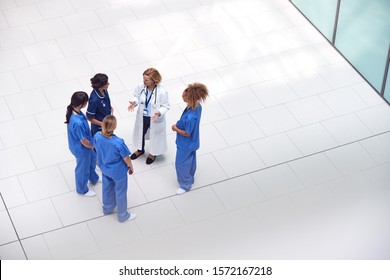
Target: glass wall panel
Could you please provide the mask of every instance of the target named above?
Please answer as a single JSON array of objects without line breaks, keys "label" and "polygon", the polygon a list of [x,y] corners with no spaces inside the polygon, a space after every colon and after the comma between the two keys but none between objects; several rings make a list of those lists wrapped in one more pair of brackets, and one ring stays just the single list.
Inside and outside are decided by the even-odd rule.
[{"label": "glass wall panel", "polygon": [[335,44],[335,46],[362,75],[380,92],[381,90],[390,39],[390,22],[389,18],[390,12],[390,0],[341,0],[338,26]]},{"label": "glass wall panel", "polygon": [[387,81],[384,93],[384,97],[387,101],[388,102],[390,103],[390,72],[388,72],[387,79]]},{"label": "glass wall panel", "polygon": [[337,4],[337,0],[291,0],[296,6],[321,32],[329,41],[332,41],[333,32],[336,12]]}]

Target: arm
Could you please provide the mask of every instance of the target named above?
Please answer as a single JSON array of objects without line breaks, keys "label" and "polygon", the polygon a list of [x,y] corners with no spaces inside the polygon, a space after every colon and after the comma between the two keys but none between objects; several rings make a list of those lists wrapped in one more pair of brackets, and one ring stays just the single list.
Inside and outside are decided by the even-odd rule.
[{"label": "arm", "polygon": [[185,132],[187,131],[178,128],[176,124],[174,125],[172,125],[172,130],[185,137],[189,137],[191,135]]},{"label": "arm", "polygon": [[90,122],[99,126],[102,126],[102,122],[98,121],[97,119],[93,118],[87,116],[88,121],[90,121]]},{"label": "arm", "polygon": [[90,149],[94,149],[94,146],[91,145],[89,140],[87,139],[82,139],[84,140],[80,140],[81,144],[87,148]]},{"label": "arm", "polygon": [[157,112],[156,111],[152,117],[152,120],[155,121],[156,119],[161,117],[167,113],[167,112],[170,108],[170,106],[168,98],[168,94],[166,90],[162,87],[160,86],[158,90],[160,91],[159,99],[160,105]]},{"label": "arm", "polygon": [[125,161],[125,162],[128,168],[128,172],[130,175],[133,174],[134,170],[132,163],[132,162],[129,156],[126,157],[122,159]]},{"label": "arm", "polygon": [[135,107],[139,104],[139,101],[140,95],[144,86],[143,85],[139,85],[139,87],[138,85],[134,91],[133,98],[133,100],[131,101],[129,101],[128,111],[134,111]]}]

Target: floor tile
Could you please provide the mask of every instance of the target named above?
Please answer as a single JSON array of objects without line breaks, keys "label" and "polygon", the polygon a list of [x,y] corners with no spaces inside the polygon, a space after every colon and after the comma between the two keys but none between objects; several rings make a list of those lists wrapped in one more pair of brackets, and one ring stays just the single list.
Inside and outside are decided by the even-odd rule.
[{"label": "floor tile", "polygon": [[[193,185],[193,189],[203,187],[226,179],[227,178],[223,170],[216,160],[212,155],[208,154],[206,155],[197,155],[197,168],[195,176],[195,182]],[[179,183],[176,183],[176,186],[179,187]]]},{"label": "floor tile", "polygon": [[2,87],[0,90],[0,96],[4,96],[20,92],[21,90],[19,86],[17,81],[12,73],[1,73],[0,76],[0,81],[3,86]]},{"label": "floor tile", "polygon": [[283,52],[294,48],[295,46],[279,31],[275,31],[277,32],[271,32],[263,33],[257,36],[252,38],[252,40],[259,50],[266,56]]},{"label": "floor tile", "polygon": [[250,144],[257,153],[262,160],[266,165],[266,166],[270,166],[282,163],[299,158],[303,156],[302,152],[300,151],[294,143],[286,134],[282,133],[250,142]]},{"label": "floor tile", "polygon": [[289,110],[300,123],[302,125],[306,125],[332,118],[334,115],[330,110],[318,96],[312,96],[306,98],[293,101],[285,104]]},{"label": "floor tile", "polygon": [[47,167],[74,159],[74,157],[69,150],[67,144],[67,140],[66,135],[61,135],[30,143],[27,145],[30,154],[35,164],[38,169]]},{"label": "floor tile", "polygon": [[310,156],[288,163],[288,164],[303,183],[304,185],[308,187],[320,184],[337,178],[341,176],[340,172],[336,168],[328,158],[322,153]]},{"label": "floor tile", "polygon": [[[66,57],[69,57],[95,51],[97,51],[99,48],[97,41],[93,38],[89,32],[85,32],[81,33],[73,34],[56,39],[59,46]],[[74,44],[74,42],[78,42],[78,44]]]},{"label": "floor tile", "polygon": [[35,118],[31,116],[27,116],[29,117],[25,117],[3,123],[0,123],[0,137],[5,147],[12,147],[27,143],[33,141],[40,140],[44,137],[42,133]]},{"label": "floor tile", "polygon": [[245,175],[220,182],[212,185],[211,187],[214,192],[225,208],[225,209],[229,211],[241,208],[255,204],[265,200],[263,193],[259,189],[254,181],[249,175]]},{"label": "floor tile", "polygon": [[[39,131],[46,137],[50,137],[62,134],[66,134],[67,132],[67,127],[65,123],[64,123],[66,118],[65,119],[64,109],[62,108],[46,112],[36,114],[35,117],[37,123],[38,123],[39,127]],[[64,124],[60,126],[60,125],[57,124],[62,124],[63,122]]]},{"label": "floor tile", "polygon": [[123,44],[120,48],[121,52],[123,53],[127,60],[131,65],[143,62],[146,62],[150,60],[157,59],[158,59],[164,56],[163,55],[156,44],[151,40],[144,40],[140,41],[134,42],[124,45]]},{"label": "floor tile", "polygon": [[304,155],[308,155],[323,151],[329,149],[336,147],[338,144],[326,130],[324,127],[319,124],[309,125],[304,127],[295,129],[287,132],[287,135]]},{"label": "floor tile", "polygon": [[[0,173],[0,179],[6,178],[20,174],[30,171],[35,170],[35,165],[31,158],[29,152],[24,145],[19,147],[11,148],[4,150],[0,150],[0,158],[6,158],[7,160],[6,164],[4,163],[1,164]],[[21,165],[21,161],[23,164]]]},{"label": "floor tile", "polygon": [[54,40],[50,40],[50,41],[43,42],[36,44],[24,47],[22,49],[30,65],[38,64],[48,62],[52,60],[62,59],[63,58],[63,54],[61,50],[57,44]]},{"label": "floor tile", "polygon": [[276,134],[294,129],[300,127],[300,125],[293,115],[287,110],[285,106],[281,105],[277,105],[279,106],[275,106],[254,112],[250,114],[256,123],[267,136]]},{"label": "floor tile", "polygon": [[45,232],[54,230],[63,227],[60,220],[51,201],[48,199],[36,202],[27,204],[17,207],[13,208],[9,210],[13,223],[17,231],[18,235],[21,239],[33,236]]},{"label": "floor tile", "polygon": [[353,143],[348,145],[347,145],[330,150],[325,152],[326,156],[329,158],[334,165],[342,174],[347,175],[359,171],[367,169],[374,166],[375,162],[367,151],[358,143]]},{"label": "floor tile", "polygon": [[59,230],[46,233],[43,235],[50,252],[54,259],[64,260],[69,259],[77,259],[81,257],[99,251],[96,243],[91,232],[86,223],[82,223],[72,226],[63,228]]},{"label": "floor tile", "polygon": [[[181,55],[174,55],[176,56],[165,57],[160,59],[154,60],[150,63],[153,65],[163,73],[164,73],[164,78],[165,80],[176,79],[182,76],[183,75],[189,75],[195,73],[194,67],[191,64],[186,58],[185,56]],[[175,65],[175,67],[170,67],[171,65]]]},{"label": "floor tile", "polygon": [[[297,72],[293,67],[282,55],[276,54],[253,60],[252,59],[250,63],[256,70],[261,76],[265,80],[271,80],[294,74]],[[257,79],[260,80],[262,79]]]},{"label": "floor tile", "polygon": [[46,100],[43,92],[39,89],[34,89],[36,90],[27,91],[18,94],[14,94],[6,97],[6,101],[11,112],[14,117],[17,118],[23,117],[38,113],[43,112],[50,110],[50,106]]},{"label": "floor tile", "polygon": [[251,85],[257,83],[263,79],[261,77],[250,64],[246,62],[242,63],[236,64],[220,68],[217,71],[221,78],[227,84],[230,89],[233,89]]},{"label": "floor tile", "polygon": [[358,93],[361,99],[369,106],[374,106],[383,104],[384,102],[382,98],[380,98],[379,94],[377,94],[369,84],[365,83],[360,83],[356,84],[351,86],[351,87],[354,91]]},{"label": "floor tile", "polygon": [[328,91],[330,88],[328,84],[324,80],[316,71],[309,71],[303,72],[298,74],[286,77],[284,79],[287,83],[294,91],[297,96],[301,97],[305,97],[315,95],[319,93]]},{"label": "floor tile", "polygon": [[269,107],[277,105],[291,101],[297,99],[297,95],[294,92],[291,87],[290,87],[281,79],[274,79],[276,80],[268,81],[249,86],[250,88],[255,94],[261,102],[265,107]]},{"label": "floor tile", "polygon": [[333,90],[319,95],[324,102],[332,111],[336,116],[342,115],[361,110],[367,107],[366,105],[362,100],[352,89],[348,88],[343,88],[341,89]]},{"label": "floor tile", "polygon": [[244,143],[245,142],[252,141],[264,137],[263,133],[258,127],[251,117],[246,114],[245,115],[241,115],[233,118],[233,117],[227,120],[220,121],[215,123],[215,126],[227,143],[231,146]]},{"label": "floor tile", "polygon": [[105,26],[109,26],[136,20],[137,18],[136,16],[130,7],[126,5],[116,5],[118,6],[113,6],[103,7],[95,10],[96,13]]},{"label": "floor tile", "polygon": [[227,13],[223,10],[223,8],[218,5],[213,4],[215,5],[204,5],[192,8],[189,9],[189,11],[193,17],[200,25],[204,25],[212,23],[219,22],[223,20],[229,19],[229,17]]},{"label": "floor tile", "polygon": [[306,46],[298,49],[293,50],[283,53],[283,55],[293,66],[298,72],[311,70],[322,67],[328,65],[328,62],[318,53],[314,47],[310,46]]},{"label": "floor tile", "polygon": [[246,174],[261,169],[265,167],[264,163],[261,160],[257,155],[253,148],[252,148],[247,144],[243,144],[222,150],[213,153],[213,155],[229,178]]},{"label": "floor tile", "polygon": [[217,23],[220,25],[220,26],[231,40],[235,40],[242,39],[261,33],[261,31],[256,25],[252,19],[248,17],[238,17],[236,18],[223,20]]},{"label": "floor tile", "polygon": [[[162,26],[168,33],[172,33],[182,31],[189,29],[198,27],[198,25],[195,20],[196,19],[192,18],[188,11],[184,10],[180,11],[177,11],[159,16],[157,18],[158,21]],[[179,5],[178,1],[176,5]],[[164,3],[165,5],[165,0]]]},{"label": "floor tile", "polygon": [[201,123],[203,124],[207,124],[227,119],[228,118],[228,114],[214,97],[209,97],[206,102],[207,102],[202,111]]},{"label": "floor tile", "polygon": [[28,66],[28,63],[21,49],[12,49],[8,50],[1,50],[0,53],[0,61],[1,59],[2,63],[0,66],[0,71],[3,72],[9,71],[21,68],[24,68]]},{"label": "floor tile", "polygon": [[190,37],[195,44],[198,48],[204,48],[213,46],[228,42],[229,40],[228,36],[226,34],[220,27],[218,24],[213,24],[209,25],[206,25],[190,29],[191,30],[187,31]]},{"label": "floor tile", "polygon": [[74,14],[67,16],[62,17],[62,21],[63,20],[70,31],[72,34],[83,32],[90,31],[103,26],[102,22],[98,16],[93,12],[83,12],[75,14]]},{"label": "floor tile", "polygon": [[128,65],[128,63],[122,53],[118,48],[114,47],[94,52],[91,52],[85,55],[86,58],[90,66],[91,66],[95,73],[101,72],[101,69],[112,70],[118,68],[124,67]]},{"label": "floor tile", "polygon": [[136,1],[136,2],[132,1],[129,5],[132,10],[137,16],[139,18],[152,18],[157,15],[166,13],[168,11],[163,2],[162,1],[147,0],[140,2]]},{"label": "floor tile", "polygon": [[26,91],[53,84],[53,83],[57,82],[56,78],[53,72],[48,64],[41,64],[37,65],[18,70],[15,71],[15,76],[22,90]]},{"label": "floor tile", "polygon": [[200,131],[201,131],[200,136],[200,147],[197,153],[200,155],[206,154],[212,152],[228,147],[228,145],[216,128],[213,124],[208,124],[201,126]]},{"label": "floor tile", "polygon": [[32,172],[19,175],[18,179],[28,201],[31,202],[40,200],[63,194],[69,192],[69,189],[59,169],[55,165],[50,167]]},{"label": "floor tile", "polygon": [[0,245],[3,245],[17,240],[17,236],[14,228],[12,223],[6,210],[1,210],[0,213],[0,222],[2,226],[2,229],[0,233]]},{"label": "floor tile", "polygon": [[376,162],[381,163],[386,163],[390,161],[390,152],[388,143],[390,143],[390,133],[386,133],[381,135],[380,135],[366,139],[365,139],[359,142],[369,154],[373,157]]},{"label": "floor tile", "polygon": [[26,253],[28,259],[31,260],[48,260],[52,259],[52,257],[45,241],[43,235],[38,235],[33,237],[25,239],[21,241],[23,248]]},{"label": "floor tile", "polygon": [[278,197],[295,191],[303,188],[303,185],[298,177],[294,173],[288,165],[284,164],[275,167],[259,171],[251,174],[250,176],[264,194],[266,198],[270,199]]},{"label": "floor tile", "polygon": [[81,76],[90,76],[93,71],[91,67],[88,63],[84,56],[72,56],[72,57],[61,60],[52,61],[50,64],[53,71],[58,81],[62,82],[66,81],[73,80]]},{"label": "floor tile", "polygon": [[83,256],[81,259],[90,260],[128,260],[129,256],[128,255],[123,247],[124,246],[119,246],[105,250],[102,250],[98,251],[98,252]]},{"label": "floor tile", "polygon": [[[87,197],[80,195],[75,192],[69,192],[64,194],[53,197],[51,200],[61,221],[64,226],[68,226],[95,218],[103,216],[102,203],[95,197]],[[69,205],[73,205],[70,209]]]},{"label": "floor tile", "polygon": [[[231,64],[238,63],[257,58],[261,57],[263,55],[261,51],[258,49],[256,45],[252,43],[249,39],[242,39],[237,41],[224,43],[225,44],[220,44],[218,47],[219,49]],[[237,50],[241,50],[238,53]]]},{"label": "floor tile", "polygon": [[182,218],[175,207],[173,203],[168,199],[163,199],[165,200],[160,200],[153,203],[137,207],[132,209],[137,215],[136,223],[141,232],[145,237],[149,237],[156,234],[161,233],[166,231],[183,225],[184,223]]},{"label": "floor tile", "polygon": [[277,10],[273,10],[275,11],[269,11],[256,14],[250,17],[263,32],[267,32],[279,30],[287,28],[292,26],[289,20],[284,15],[281,11]]},{"label": "floor tile", "polygon": [[[228,65],[228,62],[225,57],[218,48],[214,47],[208,47],[185,53],[185,57],[190,63],[193,68],[198,72],[212,70],[216,68]],[[203,62],[207,61],[207,63]]]},{"label": "floor tile", "polygon": [[75,10],[73,6],[70,1],[55,0],[53,1],[44,1],[36,3],[36,5],[41,15],[46,19],[55,18],[63,16],[66,16],[75,13]]},{"label": "floor tile", "polygon": [[137,227],[134,221],[131,221],[123,223],[119,223],[116,218],[114,220],[112,217],[114,215],[108,216],[86,222],[97,244],[100,249],[106,249],[110,248],[130,242],[130,241],[139,239],[142,237],[140,232]]},{"label": "floor tile", "polygon": [[166,32],[159,22],[158,23],[157,19],[151,18],[147,18],[149,19],[143,19],[136,21],[125,23],[124,26],[128,31],[129,32],[131,37],[136,41],[142,40],[144,39],[148,39],[166,34]]},{"label": "floor tile", "polygon": [[343,63],[338,63],[323,67],[318,69],[319,74],[320,74],[331,87],[335,89],[346,86],[351,85],[357,84],[362,82],[362,78],[356,73],[350,65],[345,62],[341,62]]},{"label": "floor tile", "polygon": [[368,128],[372,133],[376,134],[386,132],[390,130],[390,109],[388,105],[387,104],[383,104],[378,106],[369,108],[355,113],[358,117]]},{"label": "floor tile", "polygon": [[0,180],[0,192],[3,199],[7,208],[12,208],[18,206],[23,205],[27,203],[27,200],[19,181],[17,177],[16,176]]},{"label": "floor tile", "polygon": [[[220,214],[226,211],[224,207],[210,188],[202,188],[202,189],[190,191],[180,196],[175,196],[171,198],[172,201],[180,215],[186,223],[191,223],[212,217]],[[202,207],[195,207],[195,205],[202,205]]]},{"label": "floor tile", "polygon": [[67,35],[71,34],[71,33],[62,18],[54,18],[49,20],[35,23],[29,25],[34,37],[35,37],[38,42],[60,38]]},{"label": "floor tile", "polygon": [[[134,176],[142,191],[145,195],[148,201],[152,201],[156,200],[170,196],[174,194],[176,190],[176,175],[174,167],[172,165],[169,165],[158,168],[155,168],[151,170],[136,174]],[[164,178],[164,180],[161,179]]]},{"label": "floor tile", "polygon": [[22,27],[8,28],[10,29],[0,30],[0,47],[4,50],[10,49],[23,46],[26,45],[32,44],[36,42],[34,36],[31,31],[29,27],[25,26],[20,26]]},{"label": "floor tile", "polygon": [[2,257],[2,259],[13,260],[26,260],[26,257],[21,246],[19,242],[15,242],[0,246],[0,254]]},{"label": "floor tile", "polygon": [[221,105],[227,113],[231,116],[236,116],[256,111],[262,109],[263,105],[261,103],[247,86],[239,89],[228,91],[223,94],[217,95],[216,98]]},{"label": "floor tile", "polygon": [[340,144],[344,144],[356,141],[368,137],[372,135],[372,133],[355,114],[348,114],[346,115],[330,119],[322,122],[321,124],[336,141]]},{"label": "floor tile", "polygon": [[294,26],[290,28],[283,29],[282,32],[293,44],[300,47],[305,46],[316,43],[323,42],[325,41],[324,37],[319,33],[316,30],[314,26],[310,25],[302,25],[298,26]]},{"label": "floor tile", "polygon": [[[197,48],[194,43],[186,32],[182,31],[183,32],[176,32],[172,34],[163,35],[158,37],[153,40],[155,44],[158,48],[157,54],[161,52],[166,56],[177,55],[175,54],[180,54],[196,50]],[[142,41],[138,43],[140,43],[139,52],[144,54],[143,48],[145,47],[145,43]],[[149,55],[153,55],[151,52]]]},{"label": "floor tile", "polygon": [[[212,71],[208,71],[200,73],[194,73],[194,74],[182,77],[181,79],[185,85],[196,82],[201,82],[208,86],[207,87],[211,96],[227,91],[229,89],[227,86],[217,73],[213,70]],[[182,90],[184,90],[184,86]],[[208,100],[207,103],[208,105]]]}]

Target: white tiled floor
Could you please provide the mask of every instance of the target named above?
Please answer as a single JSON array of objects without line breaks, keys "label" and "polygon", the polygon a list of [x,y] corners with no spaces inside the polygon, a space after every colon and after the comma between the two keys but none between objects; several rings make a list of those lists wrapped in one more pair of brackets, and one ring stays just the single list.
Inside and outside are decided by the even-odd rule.
[{"label": "white tiled floor", "polygon": [[[0,191],[0,259],[390,259],[390,108],[287,0],[153,0],[143,1],[121,0],[9,0],[0,2]],[[169,92],[171,109],[167,114],[169,151],[149,167],[144,163],[145,157],[134,161],[135,175],[129,178],[128,207],[138,215],[137,220],[123,224],[118,223],[115,215],[104,216],[101,207],[101,184],[93,187],[98,195],[92,199],[75,194],[74,172],[75,160],[68,150],[64,114],[72,93],[78,90],[90,91],[89,79],[97,72],[107,73],[110,79],[110,94],[119,122],[117,132],[133,150],[132,133],[134,114],[127,111],[127,102],[137,84],[141,82],[142,72],[149,67],[156,67],[162,73],[163,83]],[[182,90],[190,82],[203,82],[210,88],[210,97],[204,106],[201,127],[201,147],[198,153],[198,167],[193,191],[180,196],[175,195],[177,184],[174,166],[175,136],[169,128],[180,116],[183,109]]]}]

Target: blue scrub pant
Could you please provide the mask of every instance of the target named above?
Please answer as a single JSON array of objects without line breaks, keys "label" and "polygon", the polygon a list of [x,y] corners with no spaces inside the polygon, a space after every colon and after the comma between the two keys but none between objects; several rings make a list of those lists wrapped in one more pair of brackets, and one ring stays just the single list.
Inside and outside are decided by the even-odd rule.
[{"label": "blue scrub pant", "polygon": [[103,174],[103,178],[102,182],[103,186],[102,192],[103,200],[103,213],[106,215],[111,214],[114,210],[115,207],[117,207],[117,214],[119,222],[123,222],[127,220],[130,216],[129,212],[127,210],[127,187],[128,189],[127,182],[128,184],[127,172],[124,177],[118,180],[115,180]]},{"label": "blue scrub pant", "polygon": [[88,180],[94,184],[98,181],[99,177],[95,170],[96,168],[96,151],[88,149],[82,157],[77,157],[76,160],[75,176],[76,182],[76,189],[77,193],[82,194],[87,193],[89,189],[87,183],[88,185]]},{"label": "blue scrub pant", "polygon": [[192,185],[194,182],[194,177],[196,169],[196,151],[182,151],[181,149],[177,149],[176,156],[175,164],[177,177],[180,188],[187,190],[187,191],[191,189]]}]

